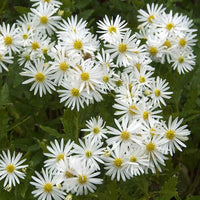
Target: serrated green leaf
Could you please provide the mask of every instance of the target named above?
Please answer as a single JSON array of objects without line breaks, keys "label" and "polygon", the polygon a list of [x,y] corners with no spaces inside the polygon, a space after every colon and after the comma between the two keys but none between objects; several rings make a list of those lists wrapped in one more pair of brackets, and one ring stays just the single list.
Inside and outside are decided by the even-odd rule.
[{"label": "serrated green leaf", "polygon": [[159,200],[169,200],[173,197],[177,196],[178,194],[176,189],[177,181],[177,177],[173,177],[175,176],[171,177],[164,183],[164,184],[161,188]]}]

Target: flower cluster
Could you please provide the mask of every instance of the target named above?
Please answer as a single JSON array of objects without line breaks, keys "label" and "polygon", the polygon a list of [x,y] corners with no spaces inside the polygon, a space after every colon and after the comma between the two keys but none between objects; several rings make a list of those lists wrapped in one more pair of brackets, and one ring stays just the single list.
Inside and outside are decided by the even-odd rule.
[{"label": "flower cluster", "polygon": [[[12,64],[14,53],[19,55],[18,62],[22,69],[21,75],[29,78],[22,83],[25,84],[33,83],[30,89],[35,94],[39,93],[40,97],[55,90],[59,93],[60,102],[64,102],[67,107],[78,111],[85,106],[103,100],[103,95],[113,93],[115,103],[113,103],[115,127],[104,125],[106,124],[100,116],[86,121],[86,128],[80,130],[86,133],[83,139],[79,139],[79,145],[70,140],[65,144],[62,138],[60,143],[56,140],[47,147],[49,152],[43,154],[49,158],[44,163],[45,169],[42,169],[42,175],[36,171],[30,183],[36,188],[32,193],[40,199],[56,199],[60,200],[65,198],[66,192],[80,195],[95,191],[97,185],[102,183],[102,179],[98,177],[103,166],[107,175],[117,179],[125,181],[135,176],[145,173],[161,171],[161,166],[165,164],[165,160],[174,154],[176,149],[182,152],[182,147],[186,147],[185,143],[190,133],[186,125],[181,125],[183,120],[170,116],[168,122],[162,120],[162,106],[166,106],[166,100],[171,98],[172,93],[167,80],[153,76],[155,68],[151,65],[152,61],[164,63],[172,63],[172,67],[181,74],[192,70],[195,63],[195,56],[192,48],[195,44],[196,29],[192,29],[193,23],[187,16],[177,14],[173,15],[171,10],[167,15],[162,5],[152,4],[147,6],[147,12],[139,9],[138,21],[141,22],[138,33],[133,34],[127,26],[127,22],[121,19],[119,15],[115,18],[110,19],[106,15],[102,21],[97,22],[99,39],[87,29],[87,22],[75,16],[63,20],[57,13],[61,3],[56,0],[32,0],[34,4],[30,12],[19,19],[16,24],[11,25],[3,23],[0,29],[0,71],[8,69],[4,63]],[[26,165],[20,166],[25,160],[19,161],[21,155],[11,158],[9,150],[7,156],[4,151],[0,161],[0,180],[5,178],[4,186],[8,183],[10,187],[20,182],[17,177],[24,178],[24,174],[17,170],[28,166]],[[143,38],[147,41],[142,43]]]}]

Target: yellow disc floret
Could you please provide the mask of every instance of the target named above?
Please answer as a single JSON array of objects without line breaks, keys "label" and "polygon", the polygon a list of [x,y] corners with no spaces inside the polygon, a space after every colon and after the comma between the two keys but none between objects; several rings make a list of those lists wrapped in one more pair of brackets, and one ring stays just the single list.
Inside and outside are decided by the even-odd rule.
[{"label": "yellow disc floret", "polygon": [[128,140],[130,137],[130,133],[126,131],[122,131],[120,137],[121,135],[122,140]]},{"label": "yellow disc floret", "polygon": [[127,45],[123,43],[121,43],[120,45],[119,43],[118,50],[120,53],[123,53],[127,51]]},{"label": "yellow disc floret", "polygon": [[171,42],[168,40],[166,40],[163,44],[163,46],[167,46],[165,47],[169,48],[171,47]]},{"label": "yellow disc floret", "polygon": [[47,24],[48,22],[48,17],[47,16],[44,16],[40,17],[40,22],[43,24]]},{"label": "yellow disc floret", "polygon": [[77,97],[79,96],[79,89],[75,88],[72,88],[71,91],[72,96]]},{"label": "yellow disc floret", "polygon": [[175,136],[175,131],[171,130],[168,130],[165,135],[167,139],[172,140]]},{"label": "yellow disc floret", "polygon": [[73,45],[74,49],[79,50],[82,48],[82,42],[79,40],[75,40]]},{"label": "yellow disc floret", "polygon": [[179,41],[179,45],[182,47],[184,47],[186,45],[187,41],[183,38],[182,37]]},{"label": "yellow disc floret", "polygon": [[139,79],[140,83],[143,83],[147,80],[144,79],[146,78],[142,76],[141,75]]},{"label": "yellow disc floret", "polygon": [[134,156],[133,155],[130,159],[130,162],[136,162],[137,160],[138,159]]},{"label": "yellow disc floret", "polygon": [[98,127],[94,127],[93,129],[93,133],[96,134],[97,134],[101,131],[100,130]]},{"label": "yellow disc floret", "polygon": [[57,161],[64,160],[64,154],[59,154],[57,157]]},{"label": "yellow disc floret", "polygon": [[8,36],[7,35],[4,39],[5,46],[6,45],[10,45],[14,42],[13,41],[12,37]]},{"label": "yellow disc floret", "polygon": [[85,156],[88,158],[89,158],[93,155],[92,151],[88,150],[85,152]]},{"label": "yellow disc floret", "polygon": [[152,20],[155,19],[154,15],[150,15],[148,18],[148,22],[151,23],[152,23]]},{"label": "yellow disc floret", "polygon": [[115,158],[115,160],[113,162],[114,165],[119,168],[120,167],[122,166],[123,162],[124,161],[120,158]]},{"label": "yellow disc floret", "polygon": [[105,75],[103,78],[103,80],[106,84],[109,80],[109,76]]},{"label": "yellow disc floret", "polygon": [[81,80],[84,81],[88,81],[89,79],[89,74],[87,72],[83,72],[81,75]]},{"label": "yellow disc floret", "polygon": [[136,110],[137,112],[137,110],[136,106],[132,105],[131,105],[128,110],[131,115],[133,115],[138,114],[132,110]]},{"label": "yellow disc floret", "polygon": [[154,92],[155,96],[159,97],[161,95],[161,91],[158,89],[157,88]]},{"label": "yellow disc floret", "polygon": [[166,26],[166,28],[170,31],[173,27],[174,29],[174,24],[172,23],[168,23]]},{"label": "yellow disc floret", "polygon": [[33,42],[31,46],[33,50],[38,50],[36,49],[40,48],[40,44],[39,46],[38,42]]},{"label": "yellow disc floret", "polygon": [[116,33],[116,27],[112,26],[110,26],[108,30],[110,34],[111,33],[112,35],[113,32]]},{"label": "yellow disc floret", "polygon": [[66,178],[70,178],[74,177],[74,175],[68,171],[65,172],[65,176]]},{"label": "yellow disc floret", "polygon": [[88,180],[87,176],[83,174],[81,175],[79,175],[78,178],[78,182],[81,184],[85,184]]},{"label": "yellow disc floret", "polygon": [[22,36],[25,41],[28,37],[28,35],[27,34],[23,34]]},{"label": "yellow disc floret", "polygon": [[53,187],[51,183],[46,183],[43,188],[45,192],[50,193],[53,189]]},{"label": "yellow disc floret", "polygon": [[60,70],[65,71],[69,68],[68,67],[67,63],[63,62],[61,62],[59,66]]},{"label": "yellow disc floret", "polygon": [[6,166],[6,171],[9,173],[13,173],[15,169],[15,166],[12,164],[10,164]]},{"label": "yellow disc floret", "polygon": [[150,112],[147,111],[143,112],[143,118],[144,120],[148,120],[149,114],[149,113]]},{"label": "yellow disc floret", "polygon": [[155,147],[155,144],[151,142],[148,144],[146,144],[146,150],[150,152],[154,151]]},{"label": "yellow disc floret", "polygon": [[184,61],[184,57],[182,56],[181,55],[178,59],[179,64],[180,63],[183,63]]},{"label": "yellow disc floret", "polygon": [[158,49],[156,47],[152,46],[151,48],[150,46],[149,53],[153,56],[154,56],[158,53]]},{"label": "yellow disc floret", "polygon": [[35,80],[38,82],[43,82],[45,79],[45,75],[43,73],[39,72],[35,75]]}]

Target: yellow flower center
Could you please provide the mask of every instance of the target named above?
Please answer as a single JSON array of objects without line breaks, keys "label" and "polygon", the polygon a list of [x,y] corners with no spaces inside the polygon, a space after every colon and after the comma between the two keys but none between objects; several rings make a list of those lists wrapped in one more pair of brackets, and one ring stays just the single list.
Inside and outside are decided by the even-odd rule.
[{"label": "yellow flower center", "polygon": [[100,130],[98,127],[94,127],[93,129],[93,133],[96,134],[97,134],[101,131]]},{"label": "yellow flower center", "polygon": [[53,189],[53,187],[51,183],[46,183],[43,188],[45,192],[50,193]]},{"label": "yellow flower center", "polygon": [[30,54],[29,56],[28,54],[24,56],[25,60],[30,60]]},{"label": "yellow flower center", "polygon": [[76,40],[73,45],[74,49],[79,50],[82,48],[82,42],[80,40]]},{"label": "yellow flower center", "polygon": [[154,56],[158,53],[158,49],[156,47],[152,46],[151,48],[150,46],[149,53]]},{"label": "yellow flower center", "polygon": [[75,88],[72,88],[71,91],[72,96],[77,97],[79,96],[79,89]]},{"label": "yellow flower center", "polygon": [[148,18],[148,22],[151,23],[152,23],[152,20],[155,19],[154,15],[150,15]]},{"label": "yellow flower center", "polygon": [[12,37],[8,36],[7,35],[4,39],[5,46],[6,45],[10,45],[14,42],[13,41]]},{"label": "yellow flower center", "polygon": [[130,137],[130,133],[126,131],[122,131],[120,137],[121,135],[122,140],[128,140]]},{"label": "yellow flower center", "polygon": [[147,111],[143,112],[143,118],[144,120],[148,120],[149,114],[149,113],[150,112]]},{"label": "yellow flower center", "polygon": [[79,175],[78,178],[78,182],[81,184],[83,184],[87,182],[88,180],[87,176],[85,175]]},{"label": "yellow flower center", "polygon": [[93,155],[92,151],[88,150],[85,152],[85,156],[88,158],[89,158]]},{"label": "yellow flower center", "polygon": [[45,79],[45,75],[43,73],[39,72],[35,75],[35,80],[38,82],[43,82]]},{"label": "yellow flower center", "polygon": [[181,55],[178,59],[179,64],[180,63],[183,63],[184,61],[184,57],[182,56]]},{"label": "yellow flower center", "polygon": [[28,35],[27,34],[23,34],[23,36],[22,36],[25,41],[28,37]]},{"label": "yellow flower center", "polygon": [[155,144],[151,142],[150,143],[146,145],[146,150],[150,152],[152,152],[155,148]]},{"label": "yellow flower center", "polygon": [[35,50],[41,47],[40,46],[38,43],[38,42],[33,42],[32,45],[32,49]]},{"label": "yellow flower center", "polygon": [[115,158],[115,161],[114,159],[113,164],[117,167],[121,167],[121,166],[123,162],[124,161],[120,158]]},{"label": "yellow flower center", "polygon": [[6,166],[6,171],[9,173],[13,173],[15,169],[15,166],[12,164]]},{"label": "yellow flower center", "polygon": [[68,67],[67,63],[63,62],[61,62],[59,66],[60,70],[65,71],[69,68]]},{"label": "yellow flower center", "polygon": [[161,91],[158,89],[157,88],[154,92],[155,94],[155,96],[159,97],[161,95]]},{"label": "yellow flower center", "polygon": [[45,2],[49,3],[51,1],[49,0],[42,0]]},{"label": "yellow flower center", "polygon": [[118,81],[115,81],[116,86],[120,87],[122,85],[122,81],[120,80],[116,80]]},{"label": "yellow flower center", "polygon": [[145,77],[140,76],[139,81],[141,82],[139,83],[144,83],[146,81],[145,78]]},{"label": "yellow flower center", "polygon": [[43,24],[47,24],[48,22],[48,17],[47,16],[44,16],[40,17],[40,22]]},{"label": "yellow flower center", "polygon": [[64,154],[59,154],[57,157],[57,161],[64,160]]},{"label": "yellow flower center", "polygon": [[175,136],[175,131],[171,130],[168,130],[165,135],[167,139],[172,140]]},{"label": "yellow flower center", "polygon": [[110,26],[108,30],[110,34],[111,33],[112,35],[113,32],[116,33],[116,27],[112,26]]},{"label": "yellow flower center", "polygon": [[122,53],[126,52],[127,48],[127,45],[123,43],[121,43],[120,45],[119,43],[118,50],[121,54]]},{"label": "yellow flower center", "polygon": [[130,159],[130,162],[136,162],[137,160],[138,159],[134,156],[133,155]]},{"label": "yellow flower center", "polygon": [[182,37],[179,41],[179,45],[182,47],[184,47],[186,45],[187,41],[183,38]]},{"label": "yellow flower center", "polygon": [[167,46],[165,47],[169,48],[171,47],[171,42],[168,40],[166,40],[163,44],[163,46]]},{"label": "yellow flower center", "polygon": [[103,80],[106,84],[109,80],[109,76],[105,75],[103,78]]},{"label": "yellow flower center", "polygon": [[166,26],[166,28],[170,31],[173,27],[174,29],[174,24],[172,23],[168,23]]},{"label": "yellow flower center", "polygon": [[137,110],[136,106],[132,105],[131,105],[128,110],[131,115],[133,115],[138,114],[132,110],[136,110],[137,112]]},{"label": "yellow flower center", "polygon": [[81,80],[84,81],[88,81],[89,79],[89,74],[87,72],[83,72],[81,75]]},{"label": "yellow flower center", "polygon": [[66,178],[70,178],[74,177],[73,174],[68,171],[65,172],[65,176]]}]

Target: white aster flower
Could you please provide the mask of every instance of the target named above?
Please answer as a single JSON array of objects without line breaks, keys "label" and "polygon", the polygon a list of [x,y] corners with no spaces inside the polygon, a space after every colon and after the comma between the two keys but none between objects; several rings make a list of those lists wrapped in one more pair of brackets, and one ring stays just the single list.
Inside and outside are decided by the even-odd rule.
[{"label": "white aster flower", "polygon": [[22,83],[23,84],[27,84],[33,82],[33,84],[30,89],[30,91],[34,90],[34,94],[35,96],[38,91],[41,98],[43,94],[46,94],[46,92],[51,93],[52,93],[51,90],[55,90],[55,86],[54,88],[55,83],[52,80],[52,68],[48,66],[50,65],[48,63],[44,63],[44,61],[42,60],[36,59],[38,60],[34,60],[34,65],[27,66],[27,67],[23,69],[24,71],[20,73],[20,75],[30,77],[30,78]]},{"label": "white aster flower", "polygon": [[60,145],[56,139],[53,144],[53,142],[50,142],[51,146],[47,146],[49,153],[44,153],[45,157],[46,156],[50,158],[48,159],[44,162],[45,164],[44,166],[48,169],[52,170],[56,169],[58,163],[62,160],[64,160],[71,155],[71,151],[73,147],[74,143],[75,142],[71,142],[71,140],[67,140],[69,141],[64,145],[64,139],[62,138],[60,143]]},{"label": "white aster flower", "polygon": [[46,168],[46,170],[42,169],[42,175],[35,171],[36,176],[32,176],[33,181],[32,181],[29,183],[36,187],[36,189],[31,193],[35,196],[33,197],[38,197],[39,200],[52,200],[56,199],[57,200],[63,200],[65,196],[65,194],[64,192],[60,190],[56,187],[57,181],[53,176]]},{"label": "white aster flower", "polygon": [[19,160],[22,158],[22,153],[18,153],[16,156],[14,151],[12,157],[9,150],[7,150],[7,154],[3,151],[2,150],[2,154],[0,154],[0,180],[5,179],[4,182],[4,187],[8,184],[9,187],[16,186],[16,182],[18,185],[20,182],[19,178],[22,179],[26,178],[25,177],[25,175],[22,171],[21,173],[21,169],[25,168],[29,165],[22,165],[22,163],[24,163],[26,159]]}]

